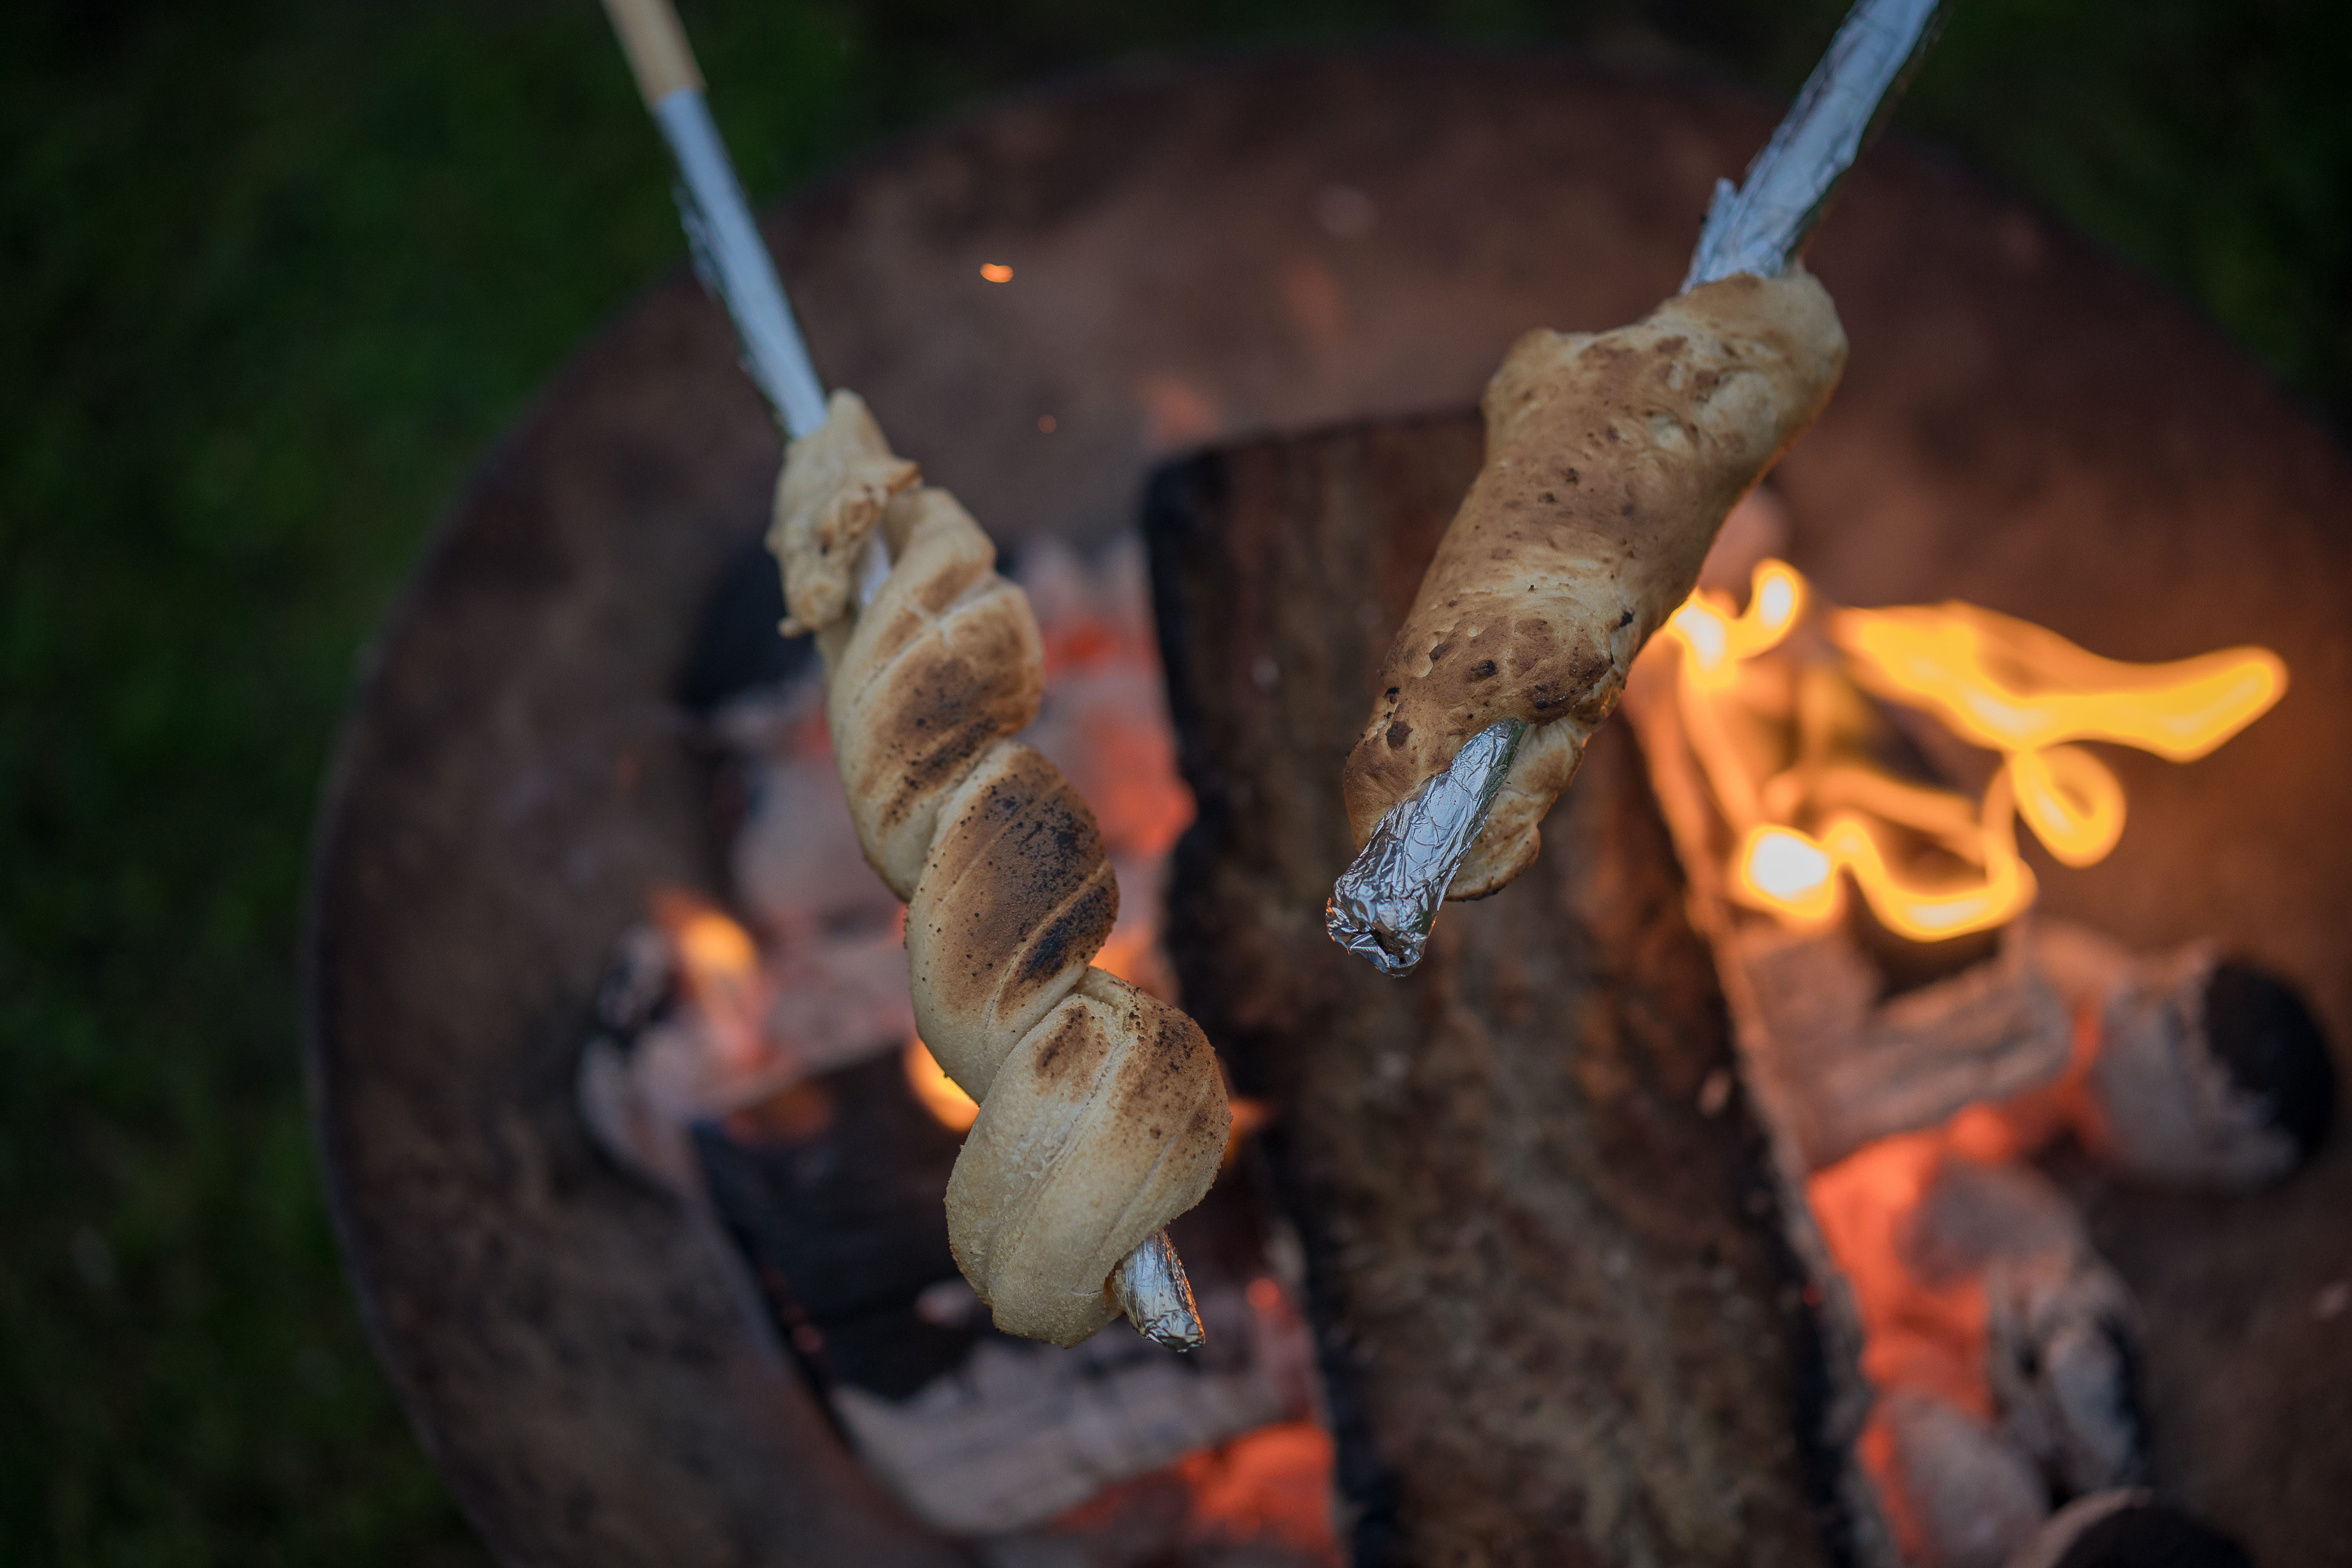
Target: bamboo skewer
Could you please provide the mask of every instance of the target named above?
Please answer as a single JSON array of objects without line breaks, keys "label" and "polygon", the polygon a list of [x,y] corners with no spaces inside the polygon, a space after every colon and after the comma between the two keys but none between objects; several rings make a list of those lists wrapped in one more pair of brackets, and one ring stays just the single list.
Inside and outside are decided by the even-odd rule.
[{"label": "bamboo skewer", "polygon": [[[666,137],[678,177],[676,195],[698,276],[729,312],[742,350],[744,370],[765,396],[788,437],[799,439],[825,421],[825,394],[705,99],[704,81],[671,0],[603,0],[646,107]],[[1179,1352],[1198,1348],[1205,1336],[1181,1260],[1163,1228],[1121,1259],[1106,1284],[1132,1325],[1149,1339]],[[861,607],[890,568],[888,552],[877,530],[868,540],[856,574]]]}]

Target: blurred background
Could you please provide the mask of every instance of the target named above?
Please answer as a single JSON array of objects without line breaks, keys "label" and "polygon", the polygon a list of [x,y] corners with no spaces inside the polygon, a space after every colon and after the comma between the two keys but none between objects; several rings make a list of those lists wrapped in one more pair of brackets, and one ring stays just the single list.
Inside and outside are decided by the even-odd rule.
[{"label": "blurred background", "polygon": [[[338,722],[371,636],[439,514],[540,382],[683,253],[661,152],[593,0],[269,0],[206,5],[131,0],[16,0],[0,14],[0,1562],[67,1564],[485,1563],[376,1373],[329,1231],[301,1098],[296,964],[308,835]],[[2352,10],[2316,0],[1965,0],[1896,122],[2029,197],[2189,300],[2341,435],[2352,416]],[[887,1],[685,0],[717,111],[755,201],[773,201],[867,143],[1043,76],[1178,52],[1430,37],[1573,49],[1639,70],[1712,73],[1784,97],[1802,79],[1844,8],[1837,0],[1120,0]]]}]

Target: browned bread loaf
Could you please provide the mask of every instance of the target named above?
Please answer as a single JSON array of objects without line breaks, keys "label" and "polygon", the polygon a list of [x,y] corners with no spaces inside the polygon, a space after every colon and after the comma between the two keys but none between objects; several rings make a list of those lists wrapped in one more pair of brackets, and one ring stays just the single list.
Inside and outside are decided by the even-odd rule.
[{"label": "browned bread loaf", "polygon": [[1389,809],[1444,769],[1470,736],[1512,717],[1533,726],[1449,896],[1474,897],[1497,889],[1535,857],[1539,821],[1573,774],[1587,734],[1614,709],[1635,654],[1687,595],[1724,516],[1816,416],[1844,366],[1846,342],[1826,291],[1801,268],[1775,279],[1743,275],[1699,286],[1667,301],[1640,323],[1599,334],[1528,333],[1513,347],[1482,398],[1488,440],[1484,466],[1444,539],[1382,667],[1372,713],[1343,771],[1345,804],[1360,847]]},{"label": "browned bread loaf", "polygon": [[[981,1106],[946,1194],[950,1242],[964,1275],[1006,1331],[1064,1344],[1077,1343],[1117,1315],[1104,1282],[1126,1254],[1204,1195],[1224,1151],[1231,1114],[1213,1054],[1196,1025],[1181,1012],[1089,965],[1113,928],[1118,893],[1093,816],[1065,778],[1039,753],[1008,739],[1035,716],[1043,688],[1043,648],[1025,595],[993,571],[993,545],[948,492],[916,485],[854,395],[835,393],[824,427],[793,445],[779,492],[776,545],[794,619],[816,628],[828,669],[828,721],[848,804],[868,862],[908,904],[907,934],[917,1028],[943,1068]],[[852,586],[858,552],[877,526],[889,548],[890,570],[860,609]]]}]

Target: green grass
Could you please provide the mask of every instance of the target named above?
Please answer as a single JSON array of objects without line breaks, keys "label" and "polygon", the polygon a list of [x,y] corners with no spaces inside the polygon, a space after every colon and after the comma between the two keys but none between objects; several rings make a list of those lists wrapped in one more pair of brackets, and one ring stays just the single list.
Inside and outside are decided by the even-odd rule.
[{"label": "green grass", "polygon": [[[596,8],[582,0],[270,0],[212,6],[20,2],[0,16],[0,1563],[74,1564],[469,1563],[481,1560],[373,1369],[328,1233],[299,1094],[294,956],[308,824],[357,657],[440,508],[541,379],[681,252],[663,166]],[[2337,79],[2352,43],[2341,9],[2267,0],[1967,0],[1906,114],[2183,292],[2339,423],[2352,409],[2352,121]],[[1842,7],[1818,0],[1354,5],[1306,0],[843,4],[714,2],[687,8],[747,184],[771,198],[872,138],[1042,72],[1207,39],[1347,37],[1400,28],[1570,38],[1629,59],[1694,58],[1785,90],[1802,76]]]}]

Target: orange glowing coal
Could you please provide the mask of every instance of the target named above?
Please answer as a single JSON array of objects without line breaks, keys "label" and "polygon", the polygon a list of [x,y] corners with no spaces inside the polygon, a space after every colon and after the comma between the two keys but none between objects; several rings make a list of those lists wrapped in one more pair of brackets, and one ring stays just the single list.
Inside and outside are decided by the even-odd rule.
[{"label": "orange glowing coal", "polygon": [[[1903,1389],[1930,1395],[1982,1421],[1993,1418],[1993,1396],[1986,1364],[1990,1309],[1983,1276],[1972,1272],[1944,1280],[1922,1275],[1906,1261],[1903,1233],[1946,1151],[1943,1134],[1932,1131],[1884,1138],[1809,1178],[1807,1198],[1829,1247],[1853,1289],[1864,1336],[1859,1368],[1874,1389]],[[1911,1508],[1889,1406],[1876,1400],[1857,1442],[1857,1455],[1873,1479],[1906,1562],[1924,1560],[1924,1528]]]},{"label": "orange glowing coal", "polygon": [[[1922,942],[1988,929],[2013,918],[2035,899],[2036,879],[2018,854],[2015,823],[2021,818],[2059,862],[2079,868],[2104,858],[2122,834],[2126,811],[2121,782],[2081,741],[2127,744],[2177,762],[2202,757],[2275,704],[2287,685],[2284,664],[2267,649],[2242,647],[2165,664],[2130,664],[2097,657],[2045,629],[1964,603],[1866,610],[1830,608],[1809,623],[1809,585],[1787,563],[1768,559],[1755,568],[1748,605],[1735,614],[1727,596],[1701,590],[1674,615],[1658,644],[1676,658],[1677,712],[1714,799],[1735,838],[1728,890],[1739,901],[1802,928],[1838,918],[1849,879],[1887,929]],[[1921,710],[2001,760],[1979,799],[1892,772],[1873,753],[1885,727],[1869,697]]]},{"label": "orange glowing coal", "polygon": [[1988,1306],[1981,1275],[1970,1273],[1947,1280],[1924,1277],[1906,1265],[1901,1234],[1946,1152],[1947,1140],[1940,1130],[1884,1138],[1807,1179],[1807,1196],[1825,1241],[1853,1290],[1865,1334],[1861,1370],[1874,1387],[1922,1390],[1981,1418],[1990,1419],[1993,1397],[1984,1366]]}]

